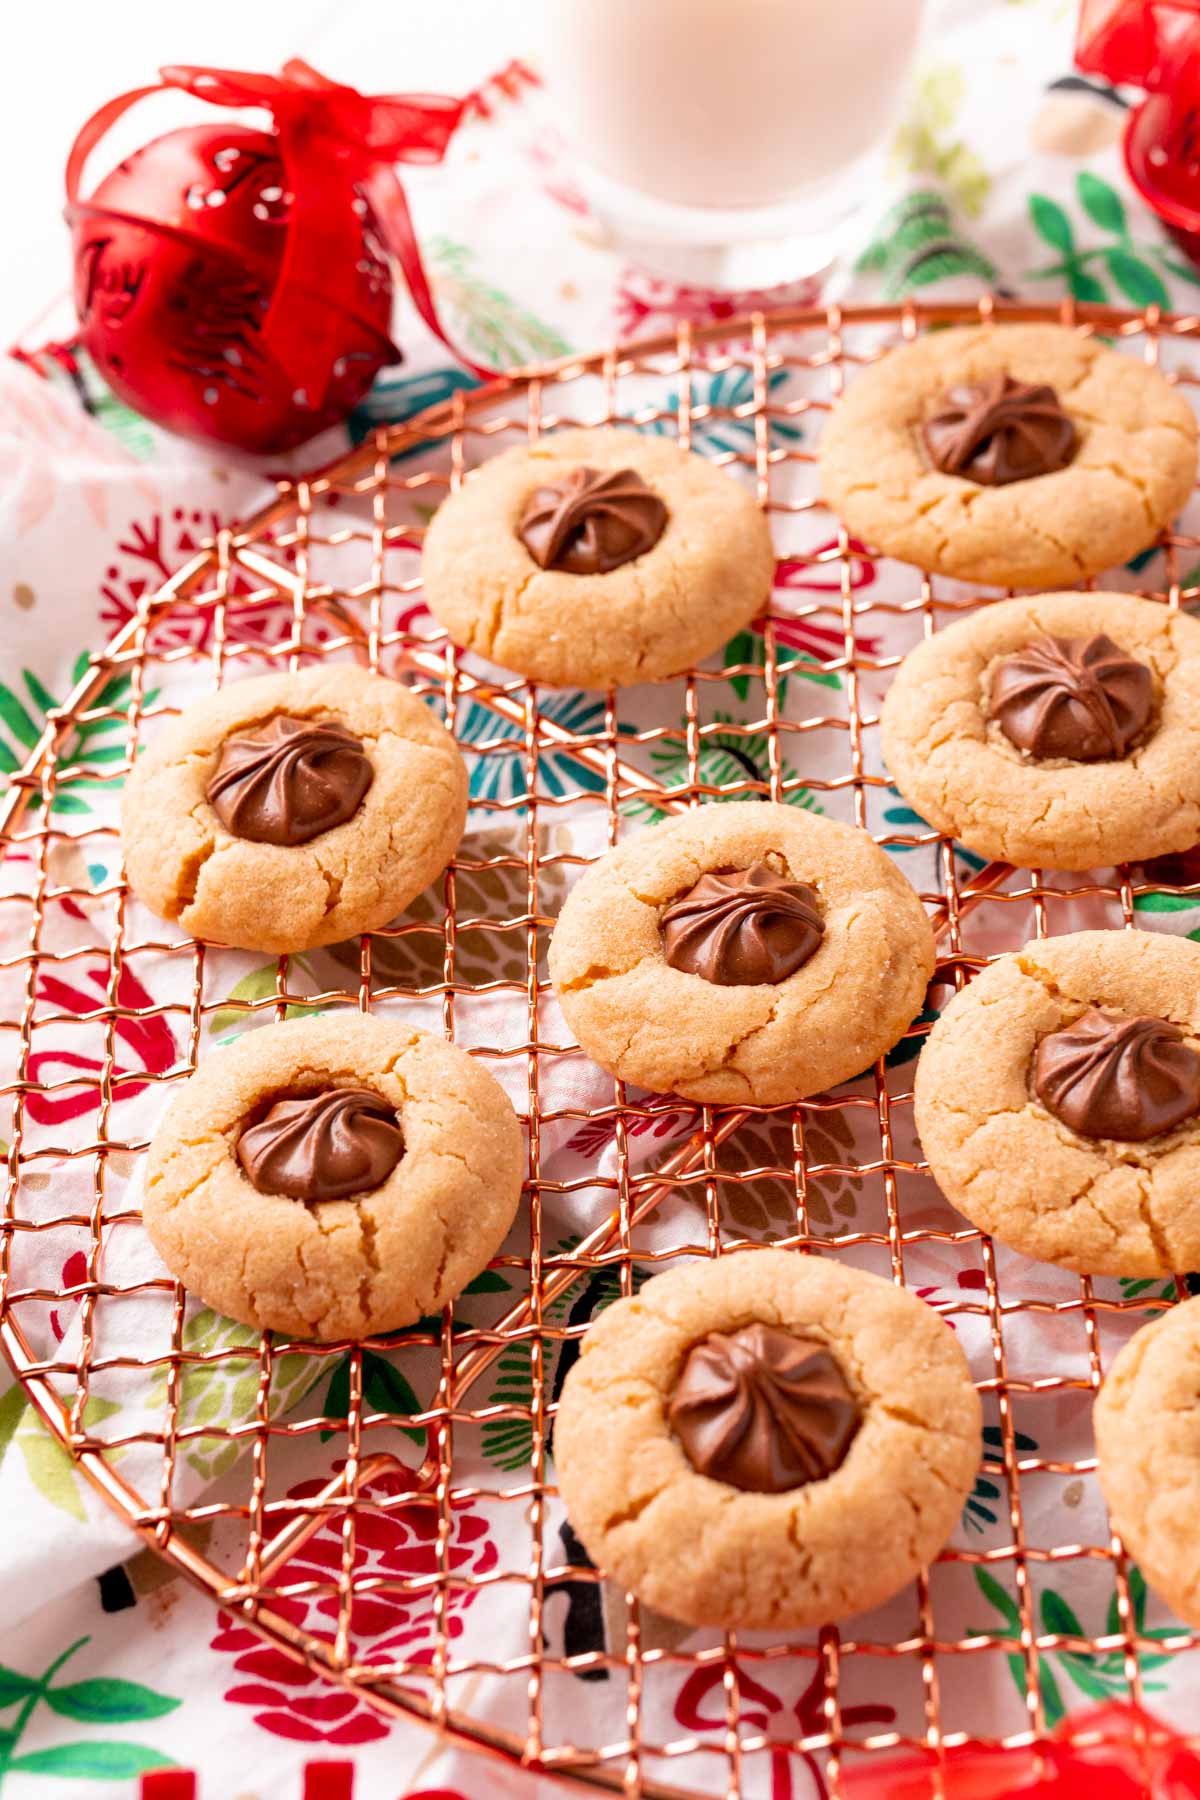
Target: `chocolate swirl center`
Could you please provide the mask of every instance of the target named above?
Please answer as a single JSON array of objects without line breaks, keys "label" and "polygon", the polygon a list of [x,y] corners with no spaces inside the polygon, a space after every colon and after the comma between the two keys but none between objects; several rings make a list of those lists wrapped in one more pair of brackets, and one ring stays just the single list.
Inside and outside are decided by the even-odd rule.
[{"label": "chocolate swirl center", "polygon": [[1036,757],[1059,757],[1081,762],[1121,759],[1146,729],[1153,706],[1153,683],[1150,668],[1120,649],[1106,634],[1067,640],[1045,635],[997,663],[992,679],[989,714],[1014,746]]},{"label": "chocolate swirl center", "polygon": [[275,1102],[259,1121],[243,1129],[235,1151],[248,1180],[260,1192],[312,1203],[372,1192],[386,1180],[404,1153],[404,1140],[396,1114],[373,1092],[360,1088],[336,1088],[317,1094],[287,1096]]},{"label": "chocolate swirl center", "polygon": [[749,869],[704,874],[691,890],[667,905],[660,920],[666,960],[673,968],[696,974],[717,985],[774,985],[783,981],[811,957],[820,944],[825,929],[818,896],[812,887],[776,873],[762,862]]},{"label": "chocolate swirl center", "polygon": [[955,386],[945,393],[939,410],[923,425],[923,438],[932,462],[942,472],[958,475],[982,485],[1003,485],[1061,470],[1069,464],[1077,448],[1077,433],[1051,385],[1024,383],[1005,373],[978,384]]},{"label": "chocolate swirl center", "polygon": [[757,1323],[729,1334],[712,1332],[689,1350],[669,1405],[668,1420],[690,1463],[699,1473],[746,1491],[775,1494],[826,1478],[840,1466],[861,1424],[861,1410],[836,1359],[821,1342]]},{"label": "chocolate swirl center", "polygon": [[661,537],[669,516],[664,502],[632,468],[609,472],[578,466],[554,484],[537,488],[528,499],[517,527],[517,534],[540,568],[585,575],[608,573],[646,553]]},{"label": "chocolate swirl center", "polygon": [[374,779],[374,770],[360,740],[342,725],[279,715],[252,731],[232,735],[223,742],[215,771],[207,784],[206,797],[224,826],[237,838],[289,847],[299,846],[352,818]]},{"label": "chocolate swirl center", "polygon": [[1094,1007],[1070,1025],[1043,1038],[1036,1049],[1033,1067],[1034,1092],[1049,1111],[1081,1136],[1141,1143],[1170,1131],[1200,1112],[1200,1056],[1177,1025],[1155,1016],[1133,1016]]}]

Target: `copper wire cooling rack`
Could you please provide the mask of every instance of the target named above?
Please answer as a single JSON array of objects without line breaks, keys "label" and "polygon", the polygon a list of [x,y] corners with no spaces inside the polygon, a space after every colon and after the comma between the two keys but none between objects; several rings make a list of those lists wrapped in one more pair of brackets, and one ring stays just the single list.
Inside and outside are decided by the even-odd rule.
[{"label": "copper wire cooling rack", "polygon": [[[581,1062],[547,1003],[544,950],[563,882],[630,827],[684,806],[757,796],[812,804],[866,826],[903,857],[932,910],[942,957],[934,995],[962,984],[989,956],[1075,919],[1134,929],[1147,894],[1187,895],[1191,870],[1118,870],[1105,881],[973,864],[895,805],[875,748],[879,695],[902,650],[991,594],[897,570],[851,542],[817,500],[813,451],[824,415],[858,365],[935,325],[1001,314],[1103,332],[1186,383],[1197,319],[983,305],[803,311],[742,319],[515,374],[375,435],[219,537],[141,605],[49,720],[3,804],[3,969],[24,997],[5,1027],[12,1117],[0,1271],[0,1338],[28,1397],[94,1488],[156,1550],[238,1621],[374,1709],[422,1718],[462,1740],[599,1788],[651,1795],[764,1793],[789,1753],[837,1795],[847,1771],[897,1749],[925,1749],[935,1793],[939,1754],[965,1740],[1036,1747],[1053,1723],[1046,1659],[1102,1659],[1113,1693],[1142,1698],[1141,1656],[1186,1657],[1200,1639],[1179,1627],[1149,1639],[1121,1547],[1102,1530],[1086,1542],[1045,1542],[1029,1522],[1038,1482],[1094,1480],[1092,1456],[1057,1457],[1047,1410],[1092,1397],[1119,1336],[1171,1298],[1068,1277],[1052,1292],[1007,1279],[1003,1254],[933,1197],[911,1134],[911,1059],[789,1110],[698,1108],[667,1154],[633,1154],[671,1102],[608,1084],[602,1105],[563,1102],[553,1076]],[[673,1634],[630,1603],[605,1638],[573,1650],[550,1629],[557,1594],[597,1592],[599,1575],[554,1531],[549,1366],[583,1330],[560,1304],[583,1277],[624,1292],[675,1257],[765,1240],[864,1262],[926,1292],[968,1341],[992,1426],[982,1472],[996,1498],[991,1537],[957,1543],[908,1596],[895,1628],[862,1621],[783,1642]],[[115,1234],[139,1231],[117,1176],[146,1146],[118,1122],[122,1030],[166,1018],[178,1047],[171,1066],[137,1075],[157,1109],[209,1045],[212,1016],[270,1020],[297,1004],[435,1008],[450,1037],[479,1001],[519,1010],[520,1031],[491,1042],[484,1012],[464,1039],[494,1068],[521,1076],[529,1132],[528,1236],[495,1263],[512,1291],[487,1325],[446,1314],[375,1346],[196,1343],[187,1336],[183,1292],[158,1277],[112,1280]],[[443,707],[481,776],[473,823],[435,909],[355,948],[344,985],[306,983],[286,956],[260,988],[231,1001],[232,953],[199,946],[140,913],[121,881],[112,810],[87,820],[55,803],[83,783],[100,795],[129,764],[88,760],[91,725],[123,730],[127,759],[160,717],[207,684],[324,657],[354,658],[409,680]],[[734,644],[734,660],[573,713],[548,693],[460,655],[420,612],[418,546],[431,507],[494,450],[561,425],[615,420],[674,434],[752,483],[771,520],[784,576],[769,617]],[[436,1569],[416,1578],[365,1567],[359,1541],[392,1500],[374,1483],[400,1462],[408,1469],[402,1502],[428,1508]],[[94,1007],[70,1018],[76,1060],[50,1068],[37,1048],[63,1018],[46,1005],[44,979],[96,955],[96,939],[71,940],[70,920],[104,919]],[[348,1356],[344,1416],[272,1411],[272,1384],[282,1364]],[[391,1591],[423,1611],[426,1654],[365,1660],[357,1628],[363,1602]],[[502,1508],[525,1548],[485,1575],[454,1561],[455,1509],[467,1502]],[[1086,1564],[1108,1602],[1107,1627],[1085,1636],[1037,1605],[1043,1575]],[[591,1184],[548,1177],[549,1144],[588,1122],[608,1128],[616,1154]],[[420,1351],[432,1370],[415,1408],[401,1412],[364,1396],[363,1357],[386,1350],[398,1368]],[[195,1422],[180,1395],[197,1370],[253,1371],[243,1415]],[[529,1459],[505,1477],[457,1455],[491,1421],[528,1426]],[[983,1569],[1012,1596],[1007,1629],[942,1600],[941,1584]],[[1185,584],[1197,541],[1166,537],[1157,599],[1176,607],[1200,593]],[[145,1295],[163,1304],[163,1325],[149,1352],[119,1337],[117,1308]],[[216,1496],[179,1482],[181,1457],[198,1436],[226,1453]],[[527,1398],[486,1400],[481,1378],[516,1346],[529,1363]],[[382,953],[421,932],[439,945],[431,979],[416,981]],[[1079,1356],[1041,1363],[1017,1333],[1045,1324],[1078,1334]],[[83,1093],[94,1106],[76,1135],[38,1125],[38,1103]],[[332,1521],[340,1553],[295,1581],[287,1566]],[[684,1724],[656,1696],[703,1677],[708,1707]],[[573,1239],[552,1241],[545,1210],[582,1197],[591,1210]],[[747,1198],[770,1189],[788,1216],[766,1231],[745,1222]],[[504,942],[506,961],[493,977],[472,975],[463,948]],[[54,1235],[84,1251],[64,1282],[45,1276]],[[772,1713],[761,1693],[783,1675],[806,1703]],[[120,1379],[137,1375],[156,1410],[122,1411]],[[46,1330],[65,1305],[79,1323],[69,1354]],[[840,1183],[870,1197],[854,1217],[825,1204]],[[472,905],[480,883],[495,879],[508,909]],[[870,1705],[908,1685],[909,1712]],[[325,1599],[318,1628],[289,1601]],[[91,1180],[88,1203],[73,1201],[66,1177]],[[451,1628],[471,1595],[470,1634]],[[296,1467],[317,1477],[295,1498]]]}]

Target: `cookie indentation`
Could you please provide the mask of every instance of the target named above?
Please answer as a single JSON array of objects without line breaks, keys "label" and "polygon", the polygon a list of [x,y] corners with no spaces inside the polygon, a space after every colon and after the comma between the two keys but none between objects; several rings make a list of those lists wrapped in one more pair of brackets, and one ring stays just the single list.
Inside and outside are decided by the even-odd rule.
[{"label": "cookie indentation", "polygon": [[1003,372],[982,383],[949,387],[937,412],[925,423],[922,437],[936,469],[988,486],[1001,486],[1061,470],[1069,464],[1078,445],[1075,427],[1050,384],[1021,382]]},{"label": "cookie indentation", "polygon": [[518,536],[540,567],[584,575],[605,574],[639,557],[659,542],[669,517],[664,501],[632,468],[605,471],[579,465],[553,484],[537,487],[529,497],[517,528]]},{"label": "cookie indentation", "polygon": [[988,714],[1017,748],[1040,758],[1058,757],[1084,763],[1122,758],[1147,729],[1153,706],[1153,681],[1149,667],[1124,651],[1105,633],[1086,638],[1038,636],[1027,647],[1002,659],[994,670]]},{"label": "cookie indentation", "polygon": [[722,986],[777,985],[806,963],[819,947],[825,929],[818,895],[812,887],[777,873],[763,861],[749,869],[706,873],[689,891],[666,906],[661,922],[665,956],[670,966]]},{"label": "cookie indentation", "polygon": [[1187,1042],[1181,1029],[1165,1019],[1147,1015],[1131,1016],[1094,1006],[1069,1026],[1045,1036],[1038,1045],[1033,1064],[1034,1092],[1051,1113],[1081,1136],[1143,1143],[1169,1132],[1200,1112],[1200,1054]]},{"label": "cookie indentation", "polygon": [[396,1114],[373,1092],[364,1088],[338,1088],[317,1094],[285,1096],[271,1105],[265,1116],[242,1131],[235,1151],[248,1180],[259,1192],[313,1203],[369,1193],[381,1186],[404,1154],[404,1139]]},{"label": "cookie indentation", "polygon": [[240,839],[288,847],[302,845],[354,817],[373,780],[375,772],[359,738],[339,723],[299,719],[282,713],[256,729],[231,735],[222,744],[216,768],[206,787],[206,797],[226,829]]},{"label": "cookie indentation", "polygon": [[713,1479],[752,1493],[781,1493],[826,1478],[841,1465],[861,1424],[861,1411],[838,1362],[822,1342],[757,1323],[729,1334],[712,1332],[690,1350],[669,1406],[669,1422],[694,1470]]}]

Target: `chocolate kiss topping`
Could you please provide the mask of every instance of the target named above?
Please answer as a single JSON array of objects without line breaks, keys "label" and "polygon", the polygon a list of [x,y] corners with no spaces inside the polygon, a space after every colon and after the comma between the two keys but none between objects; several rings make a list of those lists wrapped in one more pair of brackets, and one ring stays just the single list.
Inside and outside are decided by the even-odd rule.
[{"label": "chocolate kiss topping", "polygon": [[1150,668],[1121,650],[1108,636],[1101,634],[1089,638],[1065,639],[1043,636],[997,663],[992,680],[989,714],[1015,746],[1037,757],[1058,757],[1085,762],[1122,758],[1147,725],[1154,700]]},{"label": "chocolate kiss topping", "polygon": [[1154,1016],[1132,1016],[1094,1007],[1069,1026],[1043,1037],[1034,1056],[1034,1092],[1050,1112],[1082,1136],[1140,1143],[1170,1131],[1200,1111],[1200,1054],[1186,1041],[1180,1027]]},{"label": "chocolate kiss topping", "polygon": [[861,1423],[861,1411],[835,1358],[822,1343],[757,1323],[730,1334],[713,1332],[690,1349],[669,1405],[668,1419],[690,1463],[699,1473],[743,1490],[775,1494],[827,1477],[840,1466]]},{"label": "chocolate kiss topping", "polygon": [[232,735],[223,742],[216,768],[207,785],[206,797],[227,830],[241,839],[290,847],[300,846],[354,816],[375,775],[360,740],[342,725],[278,716],[252,731]]},{"label": "chocolate kiss topping", "polygon": [[312,1203],[367,1193],[379,1187],[399,1162],[405,1146],[396,1114],[373,1092],[359,1088],[339,1088],[316,1094],[285,1097],[275,1102],[260,1121],[244,1129],[236,1145],[238,1159],[250,1183],[260,1192]]},{"label": "chocolate kiss topping", "polygon": [[552,485],[537,488],[528,499],[517,528],[518,535],[540,568],[585,575],[607,573],[644,554],[659,540],[669,517],[663,500],[631,468],[608,473],[579,466]]},{"label": "chocolate kiss topping", "polygon": [[661,922],[666,961],[673,967],[725,986],[778,984],[806,962],[818,948],[825,929],[817,895],[812,887],[776,873],[762,862],[748,870],[704,874],[692,889],[666,907]]},{"label": "chocolate kiss topping", "polygon": [[1078,442],[1074,424],[1061,407],[1055,390],[1048,385],[1023,383],[1004,373],[977,385],[962,385],[947,390],[939,410],[923,426],[925,445],[936,468],[946,473],[959,475],[983,485],[1002,485],[1060,470],[1070,463]]}]

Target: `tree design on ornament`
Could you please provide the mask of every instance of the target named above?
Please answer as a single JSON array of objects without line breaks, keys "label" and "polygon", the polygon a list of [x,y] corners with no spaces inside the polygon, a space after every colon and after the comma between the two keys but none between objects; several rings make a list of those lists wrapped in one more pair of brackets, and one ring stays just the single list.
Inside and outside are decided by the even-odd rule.
[{"label": "tree design on ornament", "polygon": [[[385,1737],[391,1726],[354,1693],[327,1685],[318,1674],[272,1647],[225,1612],[210,1648],[234,1658],[234,1668],[244,1678],[224,1692],[226,1702],[255,1709],[253,1722],[276,1737],[338,1745],[360,1745]],[[354,1574],[356,1584],[370,1577],[410,1582],[436,1577],[440,1571],[437,1543],[438,1512],[428,1499],[404,1504],[401,1497],[415,1490],[412,1475],[395,1469],[363,1485],[362,1494],[376,1502],[402,1502],[384,1512],[360,1513],[356,1524]],[[425,1666],[432,1663],[436,1640],[433,1589],[416,1594],[383,1591],[355,1595],[352,1620],[355,1660],[376,1667],[401,1661]],[[446,1560],[450,1573],[460,1577],[481,1577],[497,1566],[499,1558],[489,1521],[473,1501],[453,1505]],[[272,1579],[277,1588],[308,1582],[337,1585],[344,1551],[339,1515],[333,1513]],[[272,1608],[301,1630],[331,1641],[337,1627],[339,1607],[335,1594],[273,1600]],[[463,1615],[478,1596],[475,1591],[451,1587],[446,1594],[445,1629],[451,1641],[463,1634]],[[291,1488],[288,1497],[300,1503],[319,1493],[324,1483],[314,1478]],[[285,1514],[279,1528],[291,1522]]]}]

